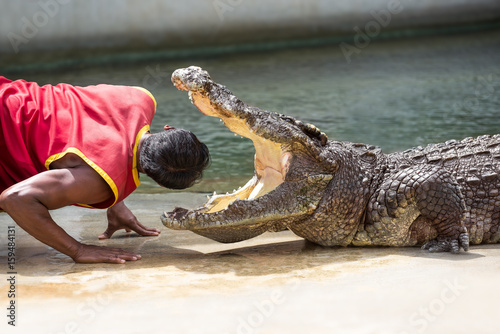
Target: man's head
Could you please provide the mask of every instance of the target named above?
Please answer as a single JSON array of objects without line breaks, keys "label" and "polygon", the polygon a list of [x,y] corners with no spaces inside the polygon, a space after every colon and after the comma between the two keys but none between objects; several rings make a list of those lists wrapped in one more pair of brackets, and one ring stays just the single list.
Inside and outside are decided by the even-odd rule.
[{"label": "man's head", "polygon": [[210,156],[207,146],[198,140],[198,139],[192,132],[182,129],[168,128],[166,131],[149,135],[143,141],[139,155],[139,162],[142,170],[160,185],[172,189],[184,189],[193,185],[197,180],[201,179],[203,170],[210,164]]}]

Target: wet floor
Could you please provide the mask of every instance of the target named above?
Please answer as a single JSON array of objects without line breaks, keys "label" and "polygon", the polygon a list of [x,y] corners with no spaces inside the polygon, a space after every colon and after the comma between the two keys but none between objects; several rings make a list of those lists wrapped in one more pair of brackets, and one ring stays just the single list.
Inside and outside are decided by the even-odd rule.
[{"label": "wet floor", "polygon": [[[458,255],[444,254],[429,254],[417,248],[325,248],[307,242],[289,232],[267,233],[251,240],[233,244],[220,244],[189,232],[166,230],[159,221],[158,210],[170,210],[176,205],[195,207],[204,201],[206,195],[189,193],[170,194],[133,194],[127,203],[144,224],[162,229],[162,236],[145,238],[118,232],[111,240],[99,241],[97,237],[106,227],[104,211],[70,207],[52,212],[55,220],[81,242],[128,248],[142,254],[142,260],[121,265],[103,264],[87,265],[75,264],[67,257],[36,241],[20,229],[16,227],[17,313],[17,333],[126,333],[427,333],[497,333],[499,329],[496,304],[499,299],[498,278],[500,274],[500,245],[473,246],[469,252]],[[5,311],[8,287],[4,267],[0,287],[0,304]],[[6,263],[6,240],[2,239],[0,245],[1,263]],[[6,214],[0,214],[0,226],[6,227],[12,222]],[[0,327],[7,328],[5,317]]]}]

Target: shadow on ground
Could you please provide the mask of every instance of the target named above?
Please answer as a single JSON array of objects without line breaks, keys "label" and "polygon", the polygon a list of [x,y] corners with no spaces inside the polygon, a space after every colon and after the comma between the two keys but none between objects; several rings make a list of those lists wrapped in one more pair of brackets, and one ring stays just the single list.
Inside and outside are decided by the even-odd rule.
[{"label": "shadow on ground", "polygon": [[[416,257],[446,261],[466,261],[484,257],[474,251],[478,249],[500,249],[500,245],[482,245],[472,246],[470,250],[459,254],[441,253],[429,253],[416,247],[323,247],[296,237],[289,231],[277,233],[267,233],[262,236],[237,244],[220,244],[203,238],[186,231],[177,232],[167,233],[158,237],[139,237],[135,235],[121,235],[105,241],[84,241],[92,244],[123,248],[139,252],[142,256],[141,260],[120,265],[112,264],[74,264],[70,258],[44,246],[19,249],[19,258],[17,264],[18,272],[26,276],[63,275],[93,271],[120,271],[127,270],[174,267],[186,272],[210,274],[233,273],[238,276],[259,276],[277,274],[285,274],[293,271],[334,264],[376,260],[381,261],[388,256]],[[6,262],[6,257],[1,257],[2,262]]]}]

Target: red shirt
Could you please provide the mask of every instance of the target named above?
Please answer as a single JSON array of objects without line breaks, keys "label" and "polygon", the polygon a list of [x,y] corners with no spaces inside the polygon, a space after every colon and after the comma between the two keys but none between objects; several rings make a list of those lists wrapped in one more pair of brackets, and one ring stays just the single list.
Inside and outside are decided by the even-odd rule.
[{"label": "red shirt", "polygon": [[140,184],[136,163],[136,157],[139,141],[143,134],[148,131],[156,109],[156,103],[153,96],[145,89],[138,87],[103,85],[80,87],[64,84],[40,86],[36,83],[20,80],[12,81],[0,76],[0,193],[12,185],[49,169],[51,163],[70,153],[75,153],[102,176],[114,193],[114,198],[92,206],[99,208],[109,207],[127,197]]}]

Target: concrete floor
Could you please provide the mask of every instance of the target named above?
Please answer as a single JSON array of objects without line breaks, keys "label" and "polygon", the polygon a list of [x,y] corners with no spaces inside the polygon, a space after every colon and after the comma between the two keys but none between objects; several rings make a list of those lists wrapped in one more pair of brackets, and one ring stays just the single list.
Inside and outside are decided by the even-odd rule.
[{"label": "concrete floor", "polygon": [[445,254],[429,254],[416,248],[325,248],[308,243],[289,232],[269,233],[247,241],[233,244],[220,244],[188,232],[166,230],[159,221],[161,210],[171,210],[175,204],[194,208],[206,199],[203,194],[174,193],[170,194],[133,194],[126,202],[144,225],[162,228],[162,236],[145,238],[119,232],[109,241],[98,241],[97,237],[106,227],[104,211],[79,208],[66,208],[53,212],[54,219],[72,235],[83,242],[137,250],[142,256],[142,260],[121,265],[103,264],[89,265],[75,264],[67,257],[42,244],[16,226],[16,328],[8,327],[6,315],[8,305],[7,226],[14,224],[5,213],[0,214],[1,235],[0,250],[2,265],[0,285],[1,333],[246,333],[499,333],[498,313],[500,265],[500,245],[473,246],[469,252],[457,255]]}]

